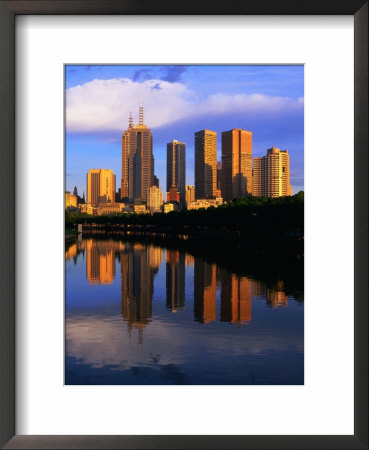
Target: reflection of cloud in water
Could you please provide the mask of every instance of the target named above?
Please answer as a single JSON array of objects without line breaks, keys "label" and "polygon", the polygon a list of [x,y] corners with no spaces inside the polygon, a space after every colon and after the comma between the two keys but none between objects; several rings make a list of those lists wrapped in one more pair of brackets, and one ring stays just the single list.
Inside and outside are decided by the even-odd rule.
[{"label": "reflection of cloud in water", "polygon": [[[139,330],[132,330],[130,338],[126,323],[122,322],[122,318],[103,318],[80,316],[67,317],[66,348],[68,357],[73,357],[81,363],[90,365],[96,368],[100,368],[109,365],[122,370],[151,366],[174,366],[181,365],[194,359],[202,359],[207,355],[212,354],[215,358],[217,353],[242,356],[251,355],[261,355],[273,352],[294,351],[303,352],[303,338],[298,335],[284,333],[280,335],[276,334],[275,330],[255,332],[248,337],[241,333],[238,340],[230,326],[221,329],[219,335],[207,333],[207,328],[195,323],[191,326],[181,327],[158,320],[151,322],[144,330],[144,345],[138,344],[138,336]],[[138,345],[131,345],[133,339]]]}]

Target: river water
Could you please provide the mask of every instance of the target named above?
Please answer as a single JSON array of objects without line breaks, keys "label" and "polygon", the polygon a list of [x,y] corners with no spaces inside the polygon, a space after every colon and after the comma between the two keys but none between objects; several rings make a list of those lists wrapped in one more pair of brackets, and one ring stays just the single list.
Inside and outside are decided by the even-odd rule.
[{"label": "river water", "polygon": [[211,261],[174,248],[168,249],[151,244],[112,239],[85,238],[69,245],[66,250],[66,309],[65,383],[83,385],[168,384],[251,385],[304,384],[304,310],[302,293],[292,295],[286,289],[284,280],[275,280],[271,284],[251,276],[237,274]]}]

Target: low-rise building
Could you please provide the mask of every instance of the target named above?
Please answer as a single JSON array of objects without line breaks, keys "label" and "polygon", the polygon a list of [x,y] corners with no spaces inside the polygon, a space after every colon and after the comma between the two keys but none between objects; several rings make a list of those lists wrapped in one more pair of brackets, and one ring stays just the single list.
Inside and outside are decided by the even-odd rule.
[{"label": "low-rise building", "polygon": [[147,207],[150,211],[151,213],[160,212],[162,211],[163,205],[163,194],[160,188],[156,186],[152,186],[148,189],[147,194]]},{"label": "low-rise building", "polygon": [[133,205],[133,212],[136,214],[144,214],[149,212],[146,207],[146,205],[142,204],[138,205],[134,204],[136,205]]},{"label": "low-rise building", "polygon": [[90,204],[82,204],[80,205],[81,213],[85,213],[91,215],[97,215],[97,208],[94,206]]},{"label": "low-rise building", "polygon": [[213,207],[217,207],[223,204],[223,199],[221,198],[218,198],[214,199],[198,199],[194,202],[189,203],[187,207],[189,211],[190,210],[197,210],[202,208],[206,209],[213,206]]},{"label": "low-rise building", "polygon": [[179,207],[177,203],[171,202],[167,202],[169,203],[164,203],[164,213],[168,213],[172,211],[178,211],[179,209]]},{"label": "low-rise building", "polygon": [[68,191],[66,191],[65,194],[65,209],[72,207],[77,208],[77,196],[72,194]]},{"label": "low-rise building", "polygon": [[122,212],[125,208],[125,204],[123,203],[100,203],[97,207],[97,215],[106,215],[118,213]]}]

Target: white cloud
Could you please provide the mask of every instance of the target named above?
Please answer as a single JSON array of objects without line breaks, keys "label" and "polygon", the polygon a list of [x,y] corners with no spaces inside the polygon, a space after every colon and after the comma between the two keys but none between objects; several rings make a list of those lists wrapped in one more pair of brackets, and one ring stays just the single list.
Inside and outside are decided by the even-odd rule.
[{"label": "white cloud", "polygon": [[151,129],[185,118],[204,115],[214,115],[237,112],[263,114],[272,114],[284,112],[301,110],[303,106],[303,98],[295,99],[284,97],[274,97],[257,94],[215,94],[202,99],[196,92],[189,89],[182,83],[171,83],[160,80],[148,80],[141,82],[135,82],[127,78],[105,80],[97,79],[68,89],[66,93],[66,123],[68,132],[99,132],[109,130],[123,130],[127,128],[129,113],[133,113],[134,122],[137,122],[137,112],[140,99],[143,99],[145,110],[145,122]]}]

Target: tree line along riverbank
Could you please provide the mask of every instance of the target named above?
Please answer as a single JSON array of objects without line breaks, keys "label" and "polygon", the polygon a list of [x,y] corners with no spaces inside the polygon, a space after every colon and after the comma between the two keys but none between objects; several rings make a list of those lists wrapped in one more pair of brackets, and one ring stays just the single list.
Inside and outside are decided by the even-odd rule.
[{"label": "tree line along riverbank", "polygon": [[162,213],[148,214],[119,213],[110,215],[94,216],[70,212],[66,212],[65,220],[66,230],[76,229],[78,224],[83,224],[84,229],[102,229],[110,231],[119,230],[124,231],[128,230],[135,231],[145,230],[158,233],[181,234],[192,236],[222,236],[227,240],[227,236],[233,239],[248,240],[253,239],[262,240],[285,239],[303,239],[304,227],[304,195],[302,191],[293,196],[274,198],[254,197],[237,199],[225,205],[206,209],[194,210],[173,211],[166,214]]}]

